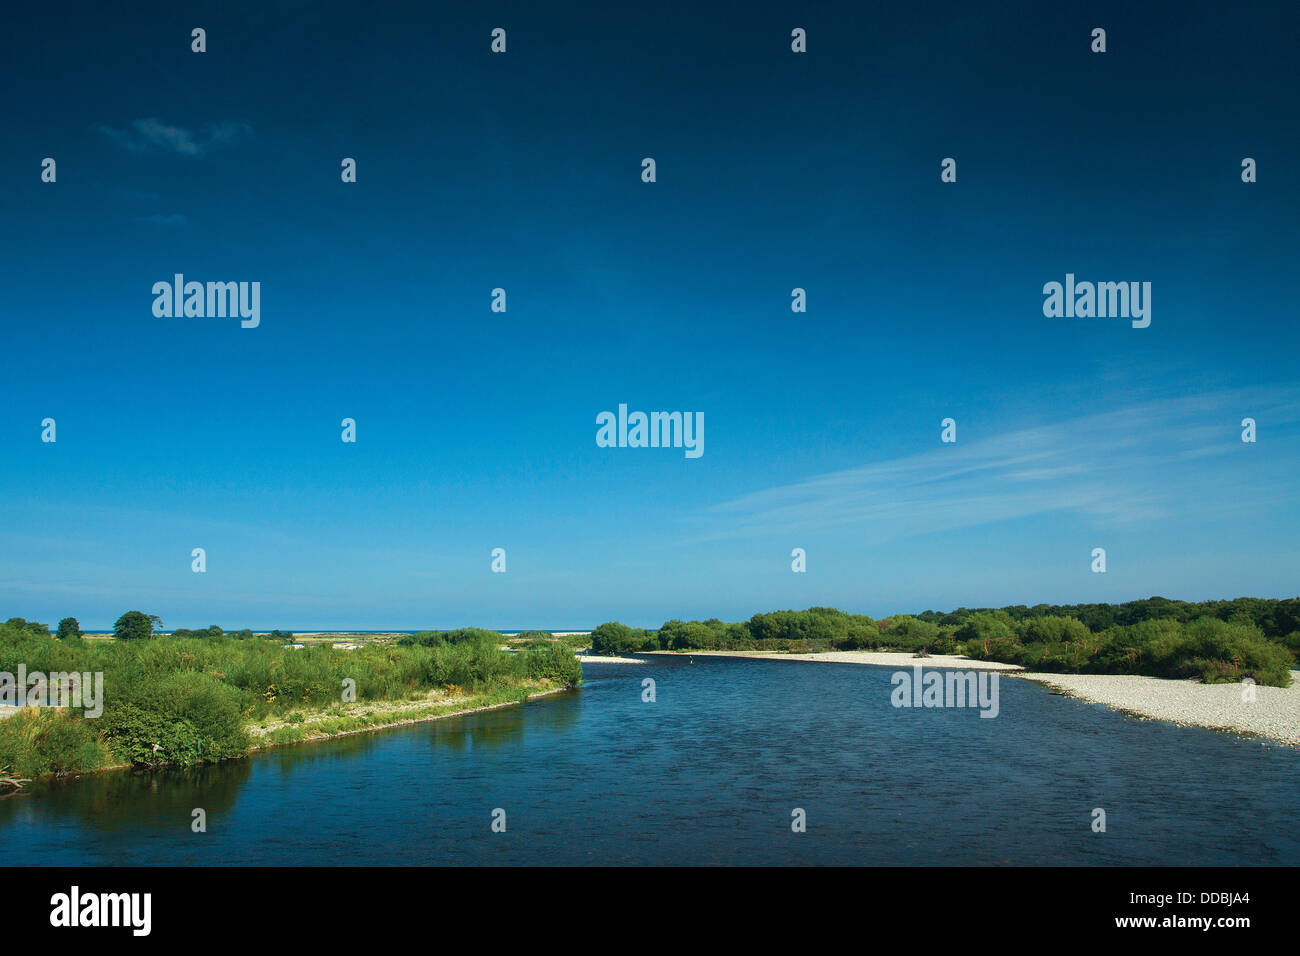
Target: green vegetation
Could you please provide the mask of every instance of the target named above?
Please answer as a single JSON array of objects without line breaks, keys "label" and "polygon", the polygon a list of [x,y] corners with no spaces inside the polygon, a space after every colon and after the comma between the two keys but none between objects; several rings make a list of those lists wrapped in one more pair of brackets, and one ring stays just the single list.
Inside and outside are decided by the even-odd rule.
[{"label": "green vegetation", "polygon": [[1014,663],[1037,671],[1140,674],[1163,677],[1194,677],[1209,682],[1236,682],[1248,677],[1264,685],[1287,686],[1300,655],[1300,599],[1279,600],[1244,598],[1195,604],[1156,597],[1119,605],[1013,606],[1000,609],[960,609],[947,613],[932,611],[877,620],[824,607],[756,614],[746,622],[726,623],[719,620],[666,622],[658,631],[634,629],[617,622],[602,623],[590,635],[593,653],[614,655],[657,650],[766,650],[796,652],[860,649],[892,649],[918,654],[963,653],[976,658]]},{"label": "green vegetation", "polygon": [[[63,772],[83,772],[117,764],[191,766],[245,755],[254,743],[248,729],[254,722],[275,723],[289,716],[302,721],[304,711],[327,711],[339,726],[369,727],[383,722],[377,703],[430,702],[430,709],[450,709],[449,698],[468,695],[493,702],[524,699],[531,692],[580,682],[581,666],[567,647],[554,641],[534,650],[508,651],[499,633],[475,629],[416,634],[392,644],[364,646],[351,651],[316,645],[295,650],[276,639],[225,633],[219,627],[160,635],[160,620],[140,612],[127,612],[114,624],[118,640],[56,639],[45,626],[15,618],[0,626],[0,671],[16,674],[21,663],[28,673],[85,672],[104,674],[103,715],[89,720],[78,710],[28,709],[0,722],[0,763],[24,778]],[[343,703],[345,681],[355,681],[355,704]]]},{"label": "green vegetation", "polygon": [[[207,628],[196,630],[180,628],[171,632],[170,636],[178,638],[193,638],[198,639],[218,637],[224,636],[236,640],[245,640],[257,637],[250,629],[243,629],[239,631],[226,632],[217,625],[211,625]],[[274,630],[263,636],[270,640],[281,641],[290,641],[294,638],[292,632],[285,632]]]},{"label": "green vegetation", "polygon": [[[60,620],[57,637],[43,624],[14,617],[0,625],[0,671],[103,673],[103,715],[95,721],[74,710],[28,709],[0,722],[0,764],[21,779],[121,764],[190,766],[242,756],[256,745],[312,738],[445,713],[466,706],[494,706],[524,699],[537,690],[578,684],[582,668],[571,652],[572,641],[536,631],[520,634],[508,649],[501,633],[475,628],[420,633],[347,651],[323,645],[292,649],[288,632],[262,637],[215,627],[162,634],[159,618],[131,610],[114,623],[115,640],[85,640],[75,618]],[[594,653],[616,655],[651,650],[762,650],[895,649],[921,655],[952,652],[1054,672],[1136,674],[1232,683],[1248,677],[1264,685],[1287,686],[1300,654],[1300,600],[1242,599],[1195,604],[1153,598],[1119,605],[1019,606],[874,618],[824,607],[756,614],[745,622],[670,620],[657,630],[636,629],[613,621],[601,625],[589,636]],[[343,701],[346,681],[355,681],[355,703]]]},{"label": "green vegetation", "polygon": [[139,611],[129,611],[121,615],[114,624],[114,636],[120,640],[142,640],[152,638],[156,629],[161,629],[162,625],[161,619],[156,616],[147,615]]},{"label": "green vegetation", "polygon": [[0,766],[9,767],[14,776],[31,779],[47,773],[81,772],[97,769],[112,762],[93,721],[73,716],[63,709],[23,709],[13,716],[0,721]]},{"label": "green vegetation", "polygon": [[7,619],[4,626],[8,628],[13,628],[36,634],[49,636],[50,632],[47,626],[36,622],[29,622],[22,618],[18,617]]},{"label": "green vegetation", "polygon": [[581,679],[581,665],[569,647],[560,643],[552,643],[546,646],[531,649],[526,656],[528,676],[533,679],[552,683],[563,686],[575,686]]}]

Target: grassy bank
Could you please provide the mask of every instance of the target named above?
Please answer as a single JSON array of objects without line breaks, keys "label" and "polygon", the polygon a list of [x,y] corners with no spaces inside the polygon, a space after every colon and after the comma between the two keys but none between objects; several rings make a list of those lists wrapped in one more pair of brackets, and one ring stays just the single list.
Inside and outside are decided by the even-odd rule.
[{"label": "grassy bank", "polygon": [[1119,605],[1013,606],[1000,609],[961,609],[946,613],[933,611],[878,619],[824,607],[757,614],[743,622],[671,620],[657,630],[631,628],[615,621],[602,624],[591,633],[592,653],[616,655],[657,650],[756,650],[810,653],[833,650],[897,650],[919,654],[955,654],[1019,665],[1035,671],[1094,674],[1128,674],[1172,678],[1196,678],[1209,683],[1236,682],[1249,678],[1260,684],[1285,687],[1300,656],[1300,599],[1280,600],[1244,598],[1196,604],[1153,598]]},{"label": "grassy bank", "polygon": [[271,721],[249,727],[254,750],[297,743],[315,741],[514,705],[564,689],[549,681],[531,681],[523,685],[466,695],[435,694],[424,700],[411,702],[384,702],[374,705],[335,705],[323,710],[291,713],[281,721]]},{"label": "grassy bank", "polygon": [[32,778],[51,773],[86,772],[117,765],[188,766],[241,757],[257,747],[336,735],[437,716],[452,711],[517,702],[534,694],[580,682],[582,668],[568,648],[557,642],[535,644],[513,653],[502,649],[501,635],[486,631],[424,632],[387,645],[344,650],[321,646],[294,649],[277,640],[214,635],[90,641],[74,636],[56,639],[44,627],[14,620],[0,626],[0,672],[85,673],[103,673],[103,715],[94,720],[73,709],[29,708],[0,722],[0,763],[18,776]]}]

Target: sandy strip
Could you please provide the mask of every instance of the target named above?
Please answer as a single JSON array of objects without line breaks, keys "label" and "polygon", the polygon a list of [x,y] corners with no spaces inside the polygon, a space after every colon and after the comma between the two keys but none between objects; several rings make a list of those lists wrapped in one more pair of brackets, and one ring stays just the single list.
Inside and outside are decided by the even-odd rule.
[{"label": "sandy strip", "polygon": [[614,656],[608,656],[585,654],[576,654],[577,659],[581,662],[602,663],[639,664],[643,664],[647,662],[638,658],[633,658]]},{"label": "sandy strip", "polygon": [[790,653],[775,651],[663,651],[644,652],[649,655],[745,658],[846,663],[896,667],[909,669],[919,664],[927,668],[950,668],[968,670],[1022,670],[1020,666],[1001,662],[977,660],[955,655],[932,655],[922,658],[914,657],[912,652],[896,652],[859,650],[810,653]]},{"label": "sandy strip", "polygon": [[1193,726],[1265,737],[1294,747],[1300,745],[1300,670],[1292,670],[1293,684],[1287,688],[1255,686],[1255,701],[1243,701],[1243,684],[1205,684],[1191,680],[1167,679],[1134,675],[1089,675],[1026,673],[1010,675],[1036,681],[1077,699],[1104,705],[1141,718],[1168,721],[1181,726]]}]

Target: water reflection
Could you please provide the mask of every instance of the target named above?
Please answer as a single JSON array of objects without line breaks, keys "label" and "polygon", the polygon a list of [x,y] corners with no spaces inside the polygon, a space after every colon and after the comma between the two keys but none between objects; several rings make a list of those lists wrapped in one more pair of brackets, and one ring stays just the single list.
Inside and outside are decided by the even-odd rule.
[{"label": "water reflection", "polygon": [[245,782],[250,778],[254,768],[247,760],[225,764],[188,770],[103,772],[73,780],[57,780],[29,785],[26,792],[0,803],[0,830],[12,824],[56,817],[98,830],[109,831],[129,829],[152,822],[174,827],[179,820],[191,820],[191,809],[203,807],[210,817],[219,815],[233,807]]}]

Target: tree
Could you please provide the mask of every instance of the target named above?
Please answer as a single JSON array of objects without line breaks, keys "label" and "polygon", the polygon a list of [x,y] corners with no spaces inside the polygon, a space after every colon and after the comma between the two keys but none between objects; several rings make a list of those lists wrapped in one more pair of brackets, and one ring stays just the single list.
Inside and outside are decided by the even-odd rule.
[{"label": "tree", "polygon": [[618,622],[606,622],[594,629],[590,635],[592,651],[597,654],[611,654],[615,655],[637,651],[644,640],[631,628]]},{"label": "tree", "polygon": [[1017,639],[1015,623],[1009,614],[1003,611],[983,611],[974,613],[956,630],[954,637],[959,641],[966,642],[966,655],[971,656],[987,655],[993,647],[1015,643]]},{"label": "tree", "polygon": [[61,620],[58,625],[57,630],[56,637],[60,639],[79,638],[83,635],[76,618],[68,617]]},{"label": "tree", "polygon": [[147,639],[154,636],[155,626],[161,626],[161,621],[155,616],[147,615],[139,611],[128,611],[118,618],[114,625],[114,633],[116,638],[123,640],[132,640]]}]

